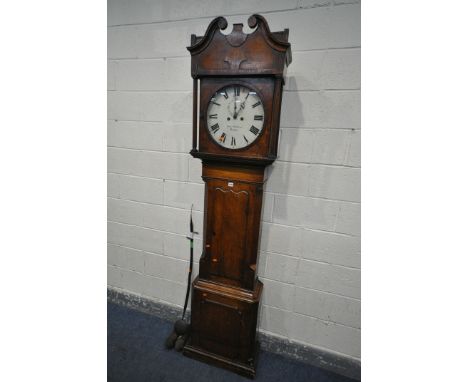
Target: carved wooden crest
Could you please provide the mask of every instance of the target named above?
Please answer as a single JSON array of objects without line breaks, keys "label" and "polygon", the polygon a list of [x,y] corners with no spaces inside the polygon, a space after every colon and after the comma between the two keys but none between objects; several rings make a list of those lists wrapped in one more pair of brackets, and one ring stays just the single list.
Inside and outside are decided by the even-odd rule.
[{"label": "carved wooden crest", "polygon": [[215,75],[267,75],[282,76],[286,66],[291,62],[291,50],[288,41],[289,29],[279,32],[270,32],[268,24],[262,16],[255,14],[248,18],[248,25],[252,28],[257,27],[254,32],[247,34],[243,32],[243,24],[234,24],[232,32],[227,36],[220,31],[227,29],[227,20],[223,17],[215,18],[208,27],[204,36],[191,35],[191,46],[187,48],[192,56],[192,78]]}]

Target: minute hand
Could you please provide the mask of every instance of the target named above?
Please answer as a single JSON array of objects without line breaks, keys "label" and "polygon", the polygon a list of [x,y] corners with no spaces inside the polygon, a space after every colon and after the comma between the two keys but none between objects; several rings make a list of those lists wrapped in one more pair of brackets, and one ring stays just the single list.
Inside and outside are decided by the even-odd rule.
[{"label": "minute hand", "polygon": [[245,107],[245,103],[247,99],[249,96],[249,95],[248,93],[244,100],[240,105],[239,110],[236,115],[237,118],[237,116],[241,110],[243,110]]}]

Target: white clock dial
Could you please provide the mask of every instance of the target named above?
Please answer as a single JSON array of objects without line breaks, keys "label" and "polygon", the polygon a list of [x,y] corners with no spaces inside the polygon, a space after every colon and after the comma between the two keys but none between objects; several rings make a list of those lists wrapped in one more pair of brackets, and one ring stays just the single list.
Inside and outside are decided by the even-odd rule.
[{"label": "white clock dial", "polygon": [[239,85],[234,85],[223,88],[215,93],[212,97],[209,104],[206,117],[208,130],[215,142],[221,146],[228,149],[240,149],[249,145],[259,137],[263,129],[265,116],[263,105],[259,96],[256,92],[246,87]]}]

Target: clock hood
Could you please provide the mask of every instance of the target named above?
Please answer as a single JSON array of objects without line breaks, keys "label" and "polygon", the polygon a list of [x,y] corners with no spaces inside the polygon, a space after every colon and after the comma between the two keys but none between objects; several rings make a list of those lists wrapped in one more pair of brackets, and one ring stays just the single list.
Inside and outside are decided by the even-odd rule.
[{"label": "clock hood", "polygon": [[288,29],[278,32],[271,32],[266,19],[257,13],[248,18],[248,25],[252,28],[258,27],[251,33],[246,35],[243,31],[243,24],[234,24],[232,32],[227,36],[220,31],[225,30],[228,24],[224,17],[217,17],[209,25],[204,36],[191,35],[191,45],[187,47],[192,57],[192,65],[191,72],[193,78],[208,76],[227,76],[240,75],[244,76],[265,75],[271,75],[277,77],[284,77],[285,68],[291,63],[291,49],[288,41],[289,33]]}]

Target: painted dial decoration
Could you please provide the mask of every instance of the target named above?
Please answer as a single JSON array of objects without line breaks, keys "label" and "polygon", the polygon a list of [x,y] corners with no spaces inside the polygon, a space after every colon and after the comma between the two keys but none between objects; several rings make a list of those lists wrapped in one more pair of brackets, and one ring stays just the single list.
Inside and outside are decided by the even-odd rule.
[{"label": "painted dial decoration", "polygon": [[264,123],[264,108],[259,96],[256,92],[246,87],[239,85],[234,85],[223,88],[215,93],[212,97],[209,104],[207,112],[207,125],[209,132],[216,143],[225,148],[230,149],[238,149],[246,147],[256,140],[260,136]]}]

